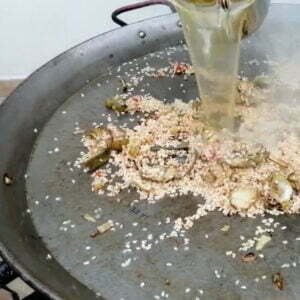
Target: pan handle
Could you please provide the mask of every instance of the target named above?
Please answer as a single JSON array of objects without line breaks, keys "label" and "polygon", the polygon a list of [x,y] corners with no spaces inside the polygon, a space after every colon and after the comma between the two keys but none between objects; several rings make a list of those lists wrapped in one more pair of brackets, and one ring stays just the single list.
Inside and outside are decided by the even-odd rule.
[{"label": "pan handle", "polygon": [[154,5],[164,5],[169,7],[172,13],[174,13],[176,12],[175,8],[172,3],[166,0],[149,0],[141,2],[140,2],[133,4],[124,6],[115,10],[112,14],[111,16],[113,21],[117,24],[123,27],[129,25],[121,19],[119,18],[119,14],[120,15],[127,12],[138,9]]}]

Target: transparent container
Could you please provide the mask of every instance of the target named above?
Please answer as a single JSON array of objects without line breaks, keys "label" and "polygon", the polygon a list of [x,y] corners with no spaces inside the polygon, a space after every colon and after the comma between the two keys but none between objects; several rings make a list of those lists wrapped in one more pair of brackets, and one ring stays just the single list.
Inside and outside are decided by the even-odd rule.
[{"label": "transparent container", "polygon": [[233,131],[234,125],[235,109],[235,102],[237,90],[237,83],[240,53],[240,43],[243,35],[254,31],[262,22],[267,12],[269,0],[245,0],[225,1],[230,3],[230,8],[224,6],[224,1],[215,0],[173,0],[181,19],[186,40],[188,45],[191,58],[195,71],[204,113],[204,117],[216,128],[227,128]]}]

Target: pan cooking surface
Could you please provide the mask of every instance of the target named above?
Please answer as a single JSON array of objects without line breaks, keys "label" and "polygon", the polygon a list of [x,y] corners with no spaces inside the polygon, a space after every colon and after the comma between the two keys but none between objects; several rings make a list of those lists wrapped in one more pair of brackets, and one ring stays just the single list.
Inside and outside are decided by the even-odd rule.
[{"label": "pan cooking surface", "polygon": [[[90,191],[90,176],[72,166],[81,151],[80,135],[73,135],[76,126],[85,129],[91,127],[93,122],[107,122],[102,114],[107,112],[103,104],[104,100],[120,93],[121,84],[117,76],[121,76],[125,81],[147,66],[158,68],[166,66],[175,61],[188,62],[188,54],[182,45],[132,61],[89,83],[65,102],[43,128],[38,128],[38,138],[32,153],[27,172],[27,198],[29,210],[37,230],[49,250],[48,259],[55,259],[76,278],[91,289],[109,299],[160,299],[164,299],[168,293],[170,299],[245,299],[299,299],[300,291],[299,281],[300,271],[299,253],[300,249],[300,224],[298,216],[274,217],[269,227],[262,223],[271,216],[246,219],[235,217],[226,217],[217,212],[211,213],[206,217],[201,218],[185,236],[188,240],[166,239],[164,233],[170,233],[175,218],[193,214],[200,199],[191,196],[164,199],[155,204],[135,203],[137,196],[134,191],[123,191],[119,196],[120,202],[106,196],[97,196]],[[292,25],[287,28],[273,19],[267,20],[260,32],[245,41],[243,47],[241,69],[243,73],[251,78],[256,75],[273,72],[270,64],[262,63],[270,58],[275,60],[297,57],[300,41],[297,29],[299,24],[297,12],[293,15],[290,8],[287,12]],[[168,101],[180,98],[187,101],[196,97],[196,84],[192,76],[185,80],[182,75],[172,79],[168,77],[157,79],[145,75],[143,79],[134,89],[133,94],[142,94],[149,93],[156,98]],[[238,251],[243,242],[253,237],[257,226],[273,228],[272,239],[263,250],[264,257],[258,257],[254,263],[247,264],[241,261],[242,253]],[[93,239],[89,235],[95,232],[95,228],[110,219],[119,223],[114,232],[108,232]],[[284,279],[284,291],[279,291],[272,285],[272,274],[281,273]],[[116,124],[132,123],[127,117],[117,118],[112,112],[111,117]],[[89,222],[81,217],[87,213],[97,218],[97,223]],[[141,243],[147,239],[152,249],[139,250]],[[230,229],[227,233],[220,229],[229,224]],[[166,222],[167,217],[171,218],[171,223]],[[281,14],[281,10],[277,8],[277,15]],[[230,251],[237,254],[234,259]],[[274,229],[275,222],[281,223]]]},{"label": "pan cooking surface", "polygon": [[[167,293],[170,299],[245,299],[296,299],[300,292],[298,281],[300,274],[300,263],[298,255],[300,251],[300,242],[295,239],[300,236],[299,218],[295,216],[283,217],[273,217],[275,222],[280,222],[280,226],[272,235],[272,241],[263,249],[264,257],[251,264],[246,264],[241,261],[241,254],[238,250],[244,239],[252,238],[258,225],[265,227],[262,222],[263,218],[247,219],[236,217],[226,217],[216,211],[200,219],[189,233],[184,236],[190,240],[165,239],[164,234],[170,233],[173,221],[178,217],[193,214],[200,199],[191,196],[165,199],[155,204],[133,203],[137,196],[134,191],[122,191],[119,204],[116,199],[105,196],[98,196],[91,192],[89,175],[72,166],[82,149],[79,135],[72,134],[77,126],[84,130],[91,127],[93,122],[107,122],[101,114],[108,113],[103,104],[104,100],[118,94],[121,87],[120,80],[116,77],[120,74],[125,81],[139,70],[149,65],[156,68],[168,66],[170,62],[180,61],[189,62],[186,50],[181,46],[137,59],[119,68],[113,69],[111,73],[90,83],[64,103],[40,132],[28,169],[27,187],[28,203],[35,226],[49,249],[49,254],[75,277],[97,293],[108,299],[153,299],[156,295],[163,299]],[[167,77],[158,79],[145,76],[132,93],[137,94],[149,93],[160,99],[170,101],[176,97],[187,101],[196,97],[196,84],[192,76],[185,80],[182,75],[172,79]],[[123,225],[116,227],[116,231],[106,233],[93,239],[89,235],[95,231],[96,225],[101,225],[110,219]],[[280,271],[285,281],[284,291],[278,291],[273,287],[271,275]],[[116,124],[131,123],[127,117],[117,118],[112,112],[111,117]],[[250,60],[252,55],[258,59],[264,58],[257,48],[245,56]],[[88,222],[81,216],[87,213],[97,218],[97,223]],[[147,240],[152,247],[148,250],[138,250],[143,240]],[[245,63],[243,70],[250,76],[252,71],[256,74],[259,70],[248,69]],[[226,251],[233,251],[237,256],[233,259],[230,255],[226,256]],[[220,229],[229,224],[230,229],[227,233]],[[289,264],[291,268],[282,268],[282,264]],[[167,217],[171,218],[171,223],[166,222]],[[131,252],[126,247],[129,241]],[[282,244],[285,239],[289,244]]]}]

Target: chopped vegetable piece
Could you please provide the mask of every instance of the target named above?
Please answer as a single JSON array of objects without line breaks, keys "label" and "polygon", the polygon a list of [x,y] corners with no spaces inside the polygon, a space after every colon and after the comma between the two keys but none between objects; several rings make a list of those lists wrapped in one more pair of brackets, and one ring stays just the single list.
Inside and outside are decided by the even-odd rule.
[{"label": "chopped vegetable piece", "polygon": [[257,241],[256,248],[257,251],[261,251],[271,240],[271,237],[268,235],[263,235],[259,237]]},{"label": "chopped vegetable piece", "polygon": [[107,222],[97,227],[97,231],[101,234],[105,233],[107,231],[113,227],[113,223],[110,221]]},{"label": "chopped vegetable piece", "polygon": [[110,155],[108,151],[105,150],[101,152],[90,158],[86,159],[83,163],[90,171],[93,171],[99,168],[104,165],[109,161]]},{"label": "chopped vegetable piece", "polygon": [[278,272],[272,275],[272,282],[276,288],[280,289],[278,290],[283,290],[284,288],[284,280],[280,272]]},{"label": "chopped vegetable piece", "polygon": [[83,217],[83,218],[88,221],[94,223],[96,223],[96,219],[89,214],[87,213],[81,216]]},{"label": "chopped vegetable piece", "polygon": [[125,112],[127,111],[127,107],[126,103],[123,99],[117,98],[113,98],[111,99],[107,99],[105,102],[105,104],[106,108],[111,109],[116,112],[120,113]]},{"label": "chopped vegetable piece", "polygon": [[91,235],[92,238],[94,238],[98,236],[99,235],[103,234],[108,231],[113,227],[113,222],[111,221],[109,221],[99,226],[97,226],[96,232],[92,234]]},{"label": "chopped vegetable piece", "polygon": [[230,225],[224,225],[221,229],[221,231],[226,232],[228,232],[230,229]]}]

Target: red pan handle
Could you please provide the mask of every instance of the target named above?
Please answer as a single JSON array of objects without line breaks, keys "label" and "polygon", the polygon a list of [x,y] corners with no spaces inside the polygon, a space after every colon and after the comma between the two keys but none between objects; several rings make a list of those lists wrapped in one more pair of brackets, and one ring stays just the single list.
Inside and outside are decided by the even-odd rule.
[{"label": "red pan handle", "polygon": [[166,0],[149,0],[141,2],[140,2],[122,7],[117,9],[113,12],[111,16],[113,21],[117,24],[123,27],[129,25],[121,19],[119,18],[119,14],[120,15],[127,12],[138,9],[154,5],[164,5],[169,7],[172,13],[176,12],[175,8],[171,2]]}]

